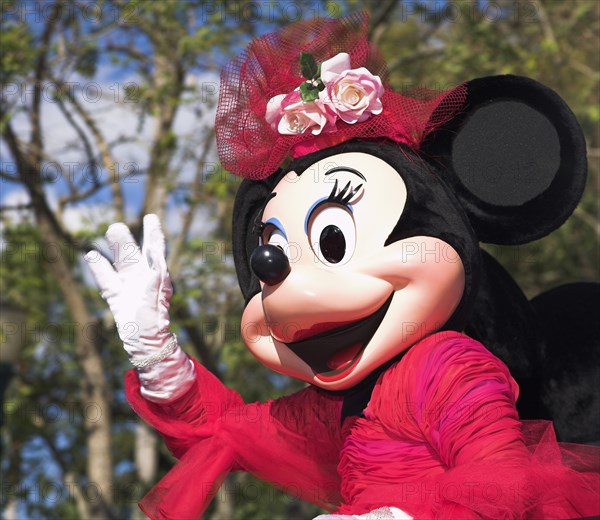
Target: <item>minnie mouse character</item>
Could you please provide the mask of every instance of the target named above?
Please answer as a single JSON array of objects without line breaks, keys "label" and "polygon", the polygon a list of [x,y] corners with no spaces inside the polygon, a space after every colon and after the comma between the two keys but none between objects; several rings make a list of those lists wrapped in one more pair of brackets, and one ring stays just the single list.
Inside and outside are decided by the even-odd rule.
[{"label": "minnie mouse character", "polygon": [[[223,71],[216,125],[218,150],[224,167],[245,178],[236,197],[233,228],[235,266],[246,301],[241,330],[246,345],[259,361],[276,371],[311,383],[298,393],[265,403],[248,404],[180,349],[168,330],[171,287],[164,258],[164,240],[156,216],[144,218],[144,249],[124,254],[134,241],[124,224],[111,225],[106,236],[117,252],[115,269],[105,260],[90,264],[116,321],[135,370],[127,374],[127,398],[138,414],[160,431],[178,463],[140,503],[150,518],[199,518],[228,472],[242,469],[337,513],[323,517],[408,518],[570,518],[600,514],[598,449],[557,444],[550,422],[520,420],[517,410],[518,387],[505,363],[515,367],[517,379],[530,395],[523,406],[524,416],[557,412],[545,396],[542,349],[555,347],[533,333],[560,301],[553,295],[531,306],[509,276],[479,248],[479,241],[518,245],[546,235],[565,221],[581,197],[586,173],[585,144],[574,115],[558,95],[533,80],[508,75],[476,79],[445,93],[418,92],[406,97],[390,90],[382,57],[368,41],[366,16],[354,15],[338,20],[317,19],[298,23],[258,39]],[[594,331],[581,332],[582,350],[591,349]],[[464,332],[486,341],[504,362]],[[594,288],[578,287],[573,301]]]}]

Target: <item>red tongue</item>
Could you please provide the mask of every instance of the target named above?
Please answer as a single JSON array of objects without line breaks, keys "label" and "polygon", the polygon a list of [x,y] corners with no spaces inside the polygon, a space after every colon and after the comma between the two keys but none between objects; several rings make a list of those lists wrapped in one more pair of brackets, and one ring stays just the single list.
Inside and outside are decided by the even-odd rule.
[{"label": "red tongue", "polygon": [[336,370],[341,369],[345,365],[352,361],[362,348],[362,343],[356,343],[351,346],[344,349],[335,353],[329,358],[327,362],[327,366],[332,370]]}]

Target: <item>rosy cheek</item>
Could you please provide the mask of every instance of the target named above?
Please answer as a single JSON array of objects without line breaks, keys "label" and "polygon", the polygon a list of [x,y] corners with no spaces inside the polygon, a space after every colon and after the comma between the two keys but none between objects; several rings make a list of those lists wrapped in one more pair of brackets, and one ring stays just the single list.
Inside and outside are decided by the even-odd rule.
[{"label": "rosy cheek", "polygon": [[423,236],[419,236],[402,240],[391,244],[377,251],[377,253],[366,258],[356,266],[358,271],[388,282],[398,291],[411,284],[428,285],[434,285],[440,282],[449,283],[447,281],[464,280],[464,272],[462,264],[457,252],[447,243],[437,238]]}]

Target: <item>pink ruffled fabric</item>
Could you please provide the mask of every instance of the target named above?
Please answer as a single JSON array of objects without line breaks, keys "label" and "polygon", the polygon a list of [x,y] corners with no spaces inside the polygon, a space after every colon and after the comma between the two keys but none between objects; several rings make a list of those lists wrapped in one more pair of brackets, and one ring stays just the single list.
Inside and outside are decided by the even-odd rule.
[{"label": "pink ruffled fabric", "polygon": [[349,418],[340,426],[341,398],[312,387],[274,401],[244,405],[239,395],[223,386],[214,376],[196,363],[197,384],[184,396],[169,406],[159,406],[144,400],[139,393],[139,382],[134,371],[127,374],[127,396],[137,413],[161,432],[170,449],[181,460],[140,504],[151,519],[199,518],[229,470],[246,470],[299,497],[344,514],[360,514],[387,506],[396,506],[416,518],[575,518],[600,514],[600,448],[557,443],[550,422],[520,422],[514,408],[519,389],[504,365],[476,341],[458,333],[445,331],[422,340],[379,378],[363,418]]},{"label": "pink ruffled fabric", "polygon": [[480,344],[454,331],[430,336],[411,349],[402,360],[383,375],[375,388],[364,418],[347,425],[339,470],[343,476],[341,513],[363,513],[385,505],[396,505],[417,518],[574,518],[600,514],[600,448],[585,446],[571,446],[557,443],[551,423],[545,421],[519,422],[515,407],[519,389],[505,365]]}]

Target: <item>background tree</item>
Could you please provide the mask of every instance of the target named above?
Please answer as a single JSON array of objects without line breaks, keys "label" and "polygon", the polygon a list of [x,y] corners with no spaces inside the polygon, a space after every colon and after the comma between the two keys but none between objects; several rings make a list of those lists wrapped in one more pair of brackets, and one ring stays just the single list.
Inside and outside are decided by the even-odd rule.
[{"label": "background tree", "polygon": [[600,96],[599,83],[600,3],[586,0],[566,2],[497,0],[476,2],[461,0],[446,3],[428,2],[404,2],[397,5],[392,18],[380,35],[380,44],[388,57],[393,82],[397,89],[409,89],[421,85],[431,88],[448,88],[475,77],[498,74],[514,74],[532,77],[555,90],[564,98],[574,112],[583,128],[588,146],[589,176],[584,198],[571,219],[550,236],[527,245],[509,247],[485,246],[511,273],[530,297],[542,291],[566,282],[598,279],[600,262],[599,240],[600,224],[598,217],[600,166]]},{"label": "background tree", "polygon": [[[123,397],[122,377],[129,364],[114,331],[114,324],[80,260],[92,245],[110,253],[100,237],[110,223],[123,219],[139,237],[141,218],[147,212],[157,212],[166,223],[170,269],[176,286],[172,320],[182,346],[248,400],[263,400],[296,390],[301,384],[268,371],[251,358],[238,336],[241,301],[230,255],[230,215],[238,179],[219,168],[214,147],[213,112],[217,97],[218,72],[229,55],[239,52],[249,38],[298,19],[321,15],[339,16],[364,7],[371,12],[371,38],[381,46],[389,62],[393,84],[399,91],[420,85],[445,88],[476,76],[512,72],[533,77],[558,91],[572,107],[583,126],[589,146],[590,181],[584,200],[568,223],[549,237],[527,246],[490,249],[531,295],[565,281],[598,278],[598,189],[600,137],[599,79],[600,7],[596,1],[463,1],[441,2],[399,0],[348,2],[189,2],[109,1],[2,2],[1,62],[2,100],[0,119],[2,163],[1,181],[2,250],[0,267],[2,298],[27,309],[26,341],[17,374],[7,397],[2,503],[21,518],[127,518],[141,516],[134,503],[174,462],[152,431],[136,420]],[[213,518],[309,518],[319,510],[276,491],[244,474],[230,476],[208,513]]]}]

